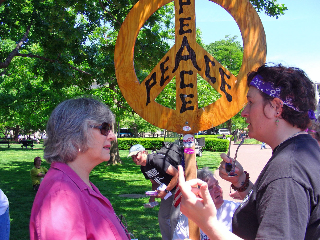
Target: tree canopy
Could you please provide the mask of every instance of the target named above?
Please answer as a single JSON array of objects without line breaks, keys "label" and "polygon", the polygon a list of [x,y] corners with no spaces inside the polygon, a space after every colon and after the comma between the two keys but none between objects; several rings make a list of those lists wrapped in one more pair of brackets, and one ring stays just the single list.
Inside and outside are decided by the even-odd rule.
[{"label": "tree canopy", "polygon": [[[20,130],[43,130],[50,113],[57,104],[65,99],[85,94],[92,94],[97,96],[109,105],[119,120],[124,116],[133,115],[132,110],[122,96],[117,85],[114,67],[113,54],[117,36],[119,29],[127,14],[137,1],[121,0],[71,0],[45,1],[31,0],[27,1],[19,0],[0,0],[0,7],[0,123],[0,127],[9,126],[16,129],[18,125]],[[136,42],[134,59],[137,78],[143,78],[170,48],[169,41],[174,39],[174,31],[173,20],[174,8],[173,2],[162,7],[151,16],[140,31]],[[250,0],[258,11],[264,11],[267,15],[277,17],[283,14],[286,8],[283,4],[278,4],[276,0]],[[231,61],[226,65],[230,71],[241,63],[237,61]],[[218,46],[207,46],[214,52]],[[214,99],[203,99],[203,104]]]}]

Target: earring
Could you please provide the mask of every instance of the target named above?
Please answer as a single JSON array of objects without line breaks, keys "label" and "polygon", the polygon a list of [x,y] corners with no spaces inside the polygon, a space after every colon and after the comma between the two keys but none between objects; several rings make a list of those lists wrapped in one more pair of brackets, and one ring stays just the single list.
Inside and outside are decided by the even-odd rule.
[{"label": "earring", "polygon": [[275,122],[275,123],[278,127],[279,120],[278,116]]}]

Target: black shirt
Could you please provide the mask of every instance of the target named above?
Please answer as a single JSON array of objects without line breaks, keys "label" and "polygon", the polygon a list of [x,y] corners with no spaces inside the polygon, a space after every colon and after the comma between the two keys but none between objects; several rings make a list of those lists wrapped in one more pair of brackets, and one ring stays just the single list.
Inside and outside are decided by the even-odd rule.
[{"label": "black shirt", "polygon": [[164,155],[158,154],[148,154],[147,159],[146,166],[141,166],[141,170],[144,175],[146,179],[152,179],[160,185],[163,183],[167,186],[169,184],[173,176],[169,174],[166,173],[166,172],[168,168],[171,164],[167,161],[165,160]]},{"label": "black shirt", "polygon": [[260,174],[251,191],[236,211],[233,218],[233,232],[240,237],[246,239],[320,239],[320,149],[318,144],[310,135],[302,134],[283,142],[275,151],[270,159]]}]

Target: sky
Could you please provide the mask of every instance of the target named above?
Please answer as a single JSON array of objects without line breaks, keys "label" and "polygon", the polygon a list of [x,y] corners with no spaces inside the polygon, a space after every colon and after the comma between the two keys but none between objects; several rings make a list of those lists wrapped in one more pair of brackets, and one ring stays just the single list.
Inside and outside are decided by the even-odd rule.
[{"label": "sky", "polygon": [[[267,62],[280,63],[286,66],[298,67],[305,71],[311,80],[316,83],[320,83],[320,0],[279,0],[276,2],[284,4],[288,8],[283,15],[278,18],[267,16],[264,12],[258,13],[264,28],[266,36],[267,48]],[[234,36],[238,36],[237,40],[242,43],[241,34],[236,22],[230,14],[220,6],[208,0],[195,0],[196,10],[196,26],[202,30],[202,38],[205,44],[224,39],[226,35]]]}]

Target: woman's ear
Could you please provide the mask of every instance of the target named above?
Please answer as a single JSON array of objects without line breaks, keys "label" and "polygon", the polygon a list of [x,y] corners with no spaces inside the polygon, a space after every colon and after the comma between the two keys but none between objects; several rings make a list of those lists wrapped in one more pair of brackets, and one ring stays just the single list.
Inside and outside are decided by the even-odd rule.
[{"label": "woman's ear", "polygon": [[272,105],[275,110],[275,116],[279,118],[281,118],[281,116],[283,108],[283,102],[282,100],[278,98],[274,98],[271,102]]}]

